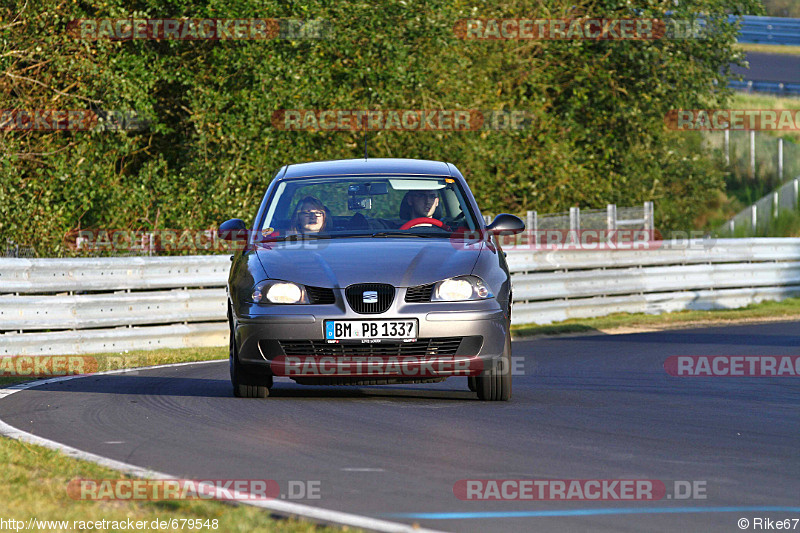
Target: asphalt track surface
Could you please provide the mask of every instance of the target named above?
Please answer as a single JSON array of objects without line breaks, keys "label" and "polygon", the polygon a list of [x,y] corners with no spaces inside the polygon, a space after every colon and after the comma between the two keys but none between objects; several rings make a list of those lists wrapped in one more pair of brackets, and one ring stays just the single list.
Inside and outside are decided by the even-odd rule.
[{"label": "asphalt track surface", "polygon": [[[138,373],[80,378],[24,390],[0,401],[0,419],[16,428],[110,458],[189,479],[275,479],[284,491],[290,480],[319,481],[321,499],[297,501],[309,505],[450,531],[736,531],[739,518],[800,519],[800,378],[678,378],[667,375],[662,364],[671,355],[800,355],[800,322],[785,322],[622,335],[592,335],[514,342],[514,357],[522,357],[524,376],[515,376],[512,402],[480,403],[466,388],[465,378],[452,378],[440,384],[373,387],[308,387],[281,380],[268,400],[236,399],[231,394],[226,362],[148,370]],[[453,485],[463,479],[633,479],[662,480],[672,494],[675,480],[705,482],[705,499],[642,501],[461,501],[454,496]]]},{"label": "asphalt track surface", "polygon": [[732,65],[732,71],[737,74],[741,74],[744,80],[777,82],[780,83],[800,83],[800,55],[774,54],[751,52],[746,52],[746,58],[750,65],[750,69]]}]

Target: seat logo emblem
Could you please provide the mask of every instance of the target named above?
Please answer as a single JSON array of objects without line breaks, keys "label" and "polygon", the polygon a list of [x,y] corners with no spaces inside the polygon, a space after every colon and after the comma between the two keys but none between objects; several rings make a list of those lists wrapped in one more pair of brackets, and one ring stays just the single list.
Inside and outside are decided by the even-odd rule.
[{"label": "seat logo emblem", "polygon": [[365,291],[362,293],[363,299],[363,303],[368,304],[373,303],[377,303],[378,301],[378,295],[377,291]]}]

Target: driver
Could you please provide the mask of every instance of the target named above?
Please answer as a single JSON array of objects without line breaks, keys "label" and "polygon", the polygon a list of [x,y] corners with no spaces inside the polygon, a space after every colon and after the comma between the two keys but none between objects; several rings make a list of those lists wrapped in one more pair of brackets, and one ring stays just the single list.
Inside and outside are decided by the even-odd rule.
[{"label": "driver", "polygon": [[439,197],[437,192],[432,190],[418,190],[416,191],[409,191],[403,198],[400,209],[400,217],[403,221],[407,221],[418,218],[433,218],[439,204]]},{"label": "driver", "polygon": [[291,227],[290,231],[301,234],[310,234],[324,232],[328,227],[329,211],[320,200],[312,196],[306,196],[297,204],[291,220]]}]

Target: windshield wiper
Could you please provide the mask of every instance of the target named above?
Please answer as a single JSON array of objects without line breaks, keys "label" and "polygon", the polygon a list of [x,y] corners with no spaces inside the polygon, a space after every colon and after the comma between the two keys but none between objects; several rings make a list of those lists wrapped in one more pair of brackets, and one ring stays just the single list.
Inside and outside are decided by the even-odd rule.
[{"label": "windshield wiper", "polygon": [[443,234],[419,233],[411,233],[403,231],[381,231],[372,234],[372,237],[422,237],[427,238],[438,237],[447,236]]},{"label": "windshield wiper", "polygon": [[293,234],[284,236],[274,237],[262,237],[261,243],[266,242],[292,242],[301,240],[322,239],[330,239],[332,235],[328,234],[317,233],[315,234]]}]

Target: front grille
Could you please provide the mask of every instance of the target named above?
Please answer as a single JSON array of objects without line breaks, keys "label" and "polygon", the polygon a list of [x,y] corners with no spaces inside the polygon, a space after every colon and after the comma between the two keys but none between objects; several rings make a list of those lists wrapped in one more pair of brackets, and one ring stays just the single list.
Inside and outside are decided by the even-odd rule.
[{"label": "front grille", "polygon": [[431,300],[432,292],[435,285],[436,284],[432,283],[431,284],[409,287],[406,292],[405,301],[409,303],[430,302]]},{"label": "front grille", "polygon": [[[278,341],[285,354],[289,356],[420,356],[438,355],[447,356],[457,355],[463,337],[447,337],[441,338],[419,339],[413,342],[384,342],[372,344],[352,344],[328,343],[323,340],[284,340]],[[475,355],[477,352],[468,355]]]},{"label": "front grille", "polygon": [[310,286],[305,286],[308,297],[311,304],[331,304],[335,303],[335,296],[333,290],[329,288],[316,287]]},{"label": "front grille", "polygon": [[[385,312],[390,306],[394,298],[395,293],[395,289],[392,285],[373,283],[353,284],[344,290],[348,302],[353,311],[362,314],[376,314]],[[377,300],[373,303],[364,303],[364,291],[373,291],[377,293]]]}]

